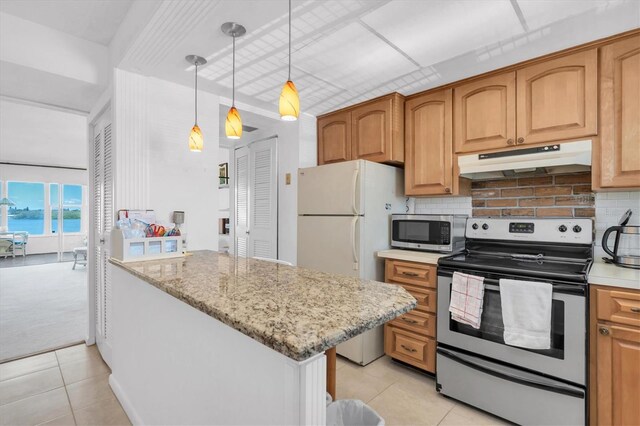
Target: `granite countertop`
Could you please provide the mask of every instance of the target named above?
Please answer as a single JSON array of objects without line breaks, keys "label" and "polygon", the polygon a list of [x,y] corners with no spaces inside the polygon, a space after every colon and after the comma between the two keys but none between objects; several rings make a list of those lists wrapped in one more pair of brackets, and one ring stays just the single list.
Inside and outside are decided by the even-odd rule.
[{"label": "granite countertop", "polygon": [[407,261],[437,265],[439,258],[451,255],[451,253],[440,253],[419,251],[415,250],[395,249],[390,249],[388,250],[378,251],[376,256],[383,258],[387,258]]},{"label": "granite countertop", "polygon": [[212,251],[196,251],[183,258],[123,263],[110,259],[111,263],[165,292],[290,358],[300,361],[322,352],[390,320],[416,307],[416,300],[400,286],[272,263],[253,259],[237,258]]},{"label": "granite countertop", "polygon": [[640,290],[640,270],[622,267],[607,263],[600,259],[596,259],[593,264],[589,273],[588,278],[588,284],[627,288],[630,289]]}]

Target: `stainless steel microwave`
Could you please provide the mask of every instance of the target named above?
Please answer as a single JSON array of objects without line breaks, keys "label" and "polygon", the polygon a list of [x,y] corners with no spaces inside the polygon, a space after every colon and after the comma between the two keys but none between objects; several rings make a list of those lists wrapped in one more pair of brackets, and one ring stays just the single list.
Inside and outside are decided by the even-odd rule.
[{"label": "stainless steel microwave", "polygon": [[392,214],[392,228],[391,247],[448,253],[463,250],[465,243],[465,230],[467,215],[460,215]]}]

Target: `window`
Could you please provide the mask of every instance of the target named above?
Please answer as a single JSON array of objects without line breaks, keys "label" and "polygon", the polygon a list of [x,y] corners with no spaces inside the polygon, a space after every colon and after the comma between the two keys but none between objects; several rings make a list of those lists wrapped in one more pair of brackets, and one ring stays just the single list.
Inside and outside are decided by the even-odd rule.
[{"label": "window", "polygon": [[8,227],[9,231],[25,231],[32,235],[40,235],[44,234],[44,183],[8,182],[8,196],[15,205],[8,208]]},{"label": "window", "polygon": [[[62,193],[63,197],[62,202],[62,232],[67,233],[79,233],[81,229],[82,193],[82,186],[78,185],[65,185],[62,185]],[[60,213],[59,206],[60,201],[59,184],[50,184],[50,197],[51,219],[51,233],[60,233],[58,218]]]}]

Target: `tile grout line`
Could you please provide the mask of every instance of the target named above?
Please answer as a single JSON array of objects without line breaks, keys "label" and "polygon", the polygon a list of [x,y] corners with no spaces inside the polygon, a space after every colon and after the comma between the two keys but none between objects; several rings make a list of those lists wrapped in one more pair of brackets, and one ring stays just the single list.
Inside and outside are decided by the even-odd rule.
[{"label": "tile grout line", "polygon": [[[29,398],[33,397],[49,392],[65,387],[63,379],[61,386],[46,390],[35,393],[7,403],[0,404],[0,407],[19,402]],[[1,382],[6,382],[12,380],[22,378],[31,374],[39,373],[56,368],[60,368],[56,366],[57,367],[52,367],[45,369],[39,370],[12,378],[10,379],[4,380]]]},{"label": "tile grout line", "polygon": [[71,403],[70,398],[68,392],[67,385],[61,368],[60,363],[57,352],[58,351],[54,352],[58,366],[62,379],[65,392],[69,405],[69,406],[74,423],[74,425],[78,425],[75,417],[75,412]]},{"label": "tile grout line", "polygon": [[454,402],[453,406],[451,407],[437,424],[438,425],[440,425],[446,418],[457,405],[458,404]]}]

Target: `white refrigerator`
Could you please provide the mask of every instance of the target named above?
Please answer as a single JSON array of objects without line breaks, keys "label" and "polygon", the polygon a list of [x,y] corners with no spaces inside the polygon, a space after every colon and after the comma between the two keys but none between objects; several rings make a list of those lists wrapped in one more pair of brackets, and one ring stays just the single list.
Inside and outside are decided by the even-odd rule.
[{"label": "white refrigerator", "polygon": [[[302,169],[298,170],[298,218],[297,241],[297,265],[311,269],[380,281],[384,281],[384,261],[376,257],[376,252],[390,247],[391,214],[405,212],[403,174],[403,169],[362,160],[356,160]],[[337,353],[364,366],[384,354],[383,326],[379,326],[337,346]]]}]

